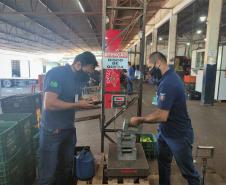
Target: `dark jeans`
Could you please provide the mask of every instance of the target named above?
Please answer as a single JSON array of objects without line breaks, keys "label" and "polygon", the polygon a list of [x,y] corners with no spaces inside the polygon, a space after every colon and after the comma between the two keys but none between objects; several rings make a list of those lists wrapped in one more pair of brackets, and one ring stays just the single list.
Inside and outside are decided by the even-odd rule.
[{"label": "dark jeans", "polygon": [[174,139],[166,138],[159,135],[158,140],[158,156],[159,178],[159,185],[171,185],[170,181],[171,167],[172,158],[174,157],[183,177],[186,179],[189,185],[200,185],[200,177],[194,166],[193,162],[192,153],[192,144],[189,140],[188,138]]},{"label": "dark jeans", "polygon": [[39,185],[68,185],[72,183],[72,173],[74,153],[74,149],[76,142],[76,133],[75,129],[62,130],[58,131],[48,131],[41,128],[40,131],[40,147],[39,151],[40,153],[39,176]]}]

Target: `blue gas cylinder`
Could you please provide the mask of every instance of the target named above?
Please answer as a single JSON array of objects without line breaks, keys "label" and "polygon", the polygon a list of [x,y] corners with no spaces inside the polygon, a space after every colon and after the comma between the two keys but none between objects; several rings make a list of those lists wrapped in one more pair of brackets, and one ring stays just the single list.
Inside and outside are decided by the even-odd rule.
[{"label": "blue gas cylinder", "polygon": [[75,171],[77,179],[82,180],[90,180],[93,176],[94,178],[95,172],[95,160],[90,150],[88,149],[84,149],[76,156],[75,157]]}]

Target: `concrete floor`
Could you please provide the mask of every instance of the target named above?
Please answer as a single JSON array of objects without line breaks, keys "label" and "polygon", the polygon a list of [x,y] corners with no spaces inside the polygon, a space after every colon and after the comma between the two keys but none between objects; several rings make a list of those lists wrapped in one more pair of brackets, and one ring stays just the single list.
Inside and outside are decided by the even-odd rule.
[{"label": "concrete floor", "polygon": [[[214,158],[208,161],[209,169],[208,167],[208,172],[207,185],[226,185],[222,182],[226,182],[226,148],[224,142],[225,142],[226,120],[226,103],[218,103],[213,106],[204,106],[200,105],[200,101],[188,101],[188,109],[192,120],[193,126],[195,132],[194,155],[197,145],[209,145],[214,146],[216,150]],[[100,131],[99,124],[98,120],[91,120],[93,121],[82,122],[76,123],[77,131],[77,136],[78,140],[77,145],[90,145],[93,153],[100,153]],[[147,114],[155,108],[151,104],[151,98],[155,92],[153,87],[145,84],[144,86],[143,103],[143,115]],[[137,110],[137,104],[135,104],[128,109],[128,111],[118,118],[116,122],[111,125],[111,128],[121,128],[122,124],[124,118],[128,118],[136,114]],[[186,184],[179,172],[175,164],[174,166],[173,164],[172,181],[174,185],[178,184],[179,185]],[[156,162],[152,162],[151,169],[152,167],[152,174],[151,181],[153,185],[157,184],[158,175]],[[100,112],[98,109],[94,111],[77,112],[76,116],[81,117],[87,115],[91,115]],[[157,125],[144,125],[144,131],[156,133]],[[106,110],[107,120],[112,116],[114,116],[115,111],[111,110]],[[108,150],[108,142],[109,141],[105,140],[105,154]],[[115,134],[110,135],[114,138]]]}]

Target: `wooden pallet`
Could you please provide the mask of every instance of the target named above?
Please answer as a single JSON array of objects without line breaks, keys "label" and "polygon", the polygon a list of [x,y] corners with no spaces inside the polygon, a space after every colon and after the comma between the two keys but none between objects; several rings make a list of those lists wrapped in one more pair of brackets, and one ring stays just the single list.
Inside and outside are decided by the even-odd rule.
[{"label": "wooden pallet", "polygon": [[96,174],[91,180],[87,181],[79,181],[75,184],[80,185],[85,185],[89,184],[96,185],[102,185],[106,184],[113,185],[119,184],[132,185],[138,184],[145,185],[149,185],[149,183],[148,179],[134,178],[108,178],[105,176],[104,175],[104,171],[106,164],[105,166],[106,159],[104,155],[105,154],[101,154],[98,161],[97,160],[97,165]]},{"label": "wooden pallet", "polygon": [[114,185],[118,184],[133,185],[139,184],[142,185],[149,185],[149,181],[147,179],[135,178],[124,178],[118,179],[112,178],[114,179],[108,179],[108,180],[107,184]]},{"label": "wooden pallet", "polygon": [[95,177],[93,180],[89,181],[85,182],[87,181],[78,181],[77,185],[85,185],[89,184],[96,185],[102,185],[106,184],[113,185],[121,184],[130,185],[139,185],[137,184],[144,185],[149,185],[149,181],[145,179],[140,179],[136,180],[132,178],[125,178],[119,179],[115,178],[106,180],[106,182],[102,182],[102,180],[99,184],[95,179]]}]

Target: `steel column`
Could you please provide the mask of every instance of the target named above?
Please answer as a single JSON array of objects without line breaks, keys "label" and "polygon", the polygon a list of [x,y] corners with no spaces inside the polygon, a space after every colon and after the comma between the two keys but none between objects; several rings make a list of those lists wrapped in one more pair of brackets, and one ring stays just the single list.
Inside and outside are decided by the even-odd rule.
[{"label": "steel column", "polygon": [[106,48],[105,45],[106,45],[105,41],[106,31],[106,0],[102,0],[102,67],[101,80],[102,78],[101,89],[102,102],[101,113],[101,152],[104,152],[104,144],[105,128],[104,129],[105,123],[105,107],[104,109],[105,103],[105,71],[103,68],[103,61],[105,49]]},{"label": "steel column", "polygon": [[176,48],[176,39],[177,35],[176,37],[177,27],[177,15],[172,15],[172,17],[170,19],[169,35],[168,48],[168,62],[167,60],[168,65],[173,67],[174,65],[175,60]]},{"label": "steel column", "polygon": [[140,43],[140,55],[139,68],[141,73],[141,77],[139,81],[139,94],[138,105],[137,116],[141,116],[142,114],[142,104],[143,94],[142,96],[143,90],[143,85],[144,69],[144,63],[145,55],[144,57],[145,51],[145,41],[146,23],[146,12],[147,4],[147,0],[144,0],[143,3],[143,13],[141,25],[142,37]]},{"label": "steel column", "polygon": [[137,50],[137,45],[134,46],[135,48],[134,60],[134,64],[136,64],[136,60]]},{"label": "steel column", "polygon": [[207,34],[206,38],[207,40],[205,48],[204,69],[203,83],[201,100],[204,105],[213,105],[214,103],[215,83],[216,79],[217,59],[218,52],[219,38],[219,34],[222,10],[223,0],[219,0],[215,1],[216,0],[210,0],[209,3],[208,19],[207,30]]},{"label": "steel column", "polygon": [[157,47],[158,37],[157,39],[158,35],[158,31],[157,28],[154,28],[152,34],[152,43],[151,52],[156,52],[157,51]]}]

